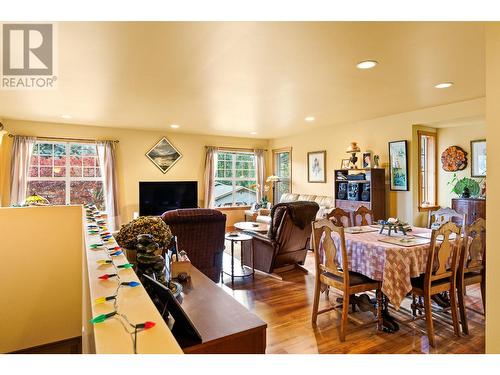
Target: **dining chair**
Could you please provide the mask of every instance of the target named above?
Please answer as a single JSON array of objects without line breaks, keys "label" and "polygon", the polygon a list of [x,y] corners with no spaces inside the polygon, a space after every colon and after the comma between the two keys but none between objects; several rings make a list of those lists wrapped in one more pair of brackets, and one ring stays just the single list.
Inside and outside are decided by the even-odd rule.
[{"label": "dining chair", "polygon": [[353,216],[353,225],[356,226],[362,226],[369,225],[373,224],[374,219],[373,218],[373,211],[362,205],[361,205],[354,211]]},{"label": "dining chair", "polygon": [[348,227],[352,226],[352,224],[351,213],[342,209],[343,208],[335,207],[331,212],[327,214],[326,219],[332,220],[334,224],[338,226],[344,227]]},{"label": "dining chair", "polygon": [[[461,250],[460,243],[461,228],[452,222],[446,222],[437,229],[433,229],[427,259],[425,273],[416,278],[411,278],[412,288],[411,292],[413,299],[412,309],[421,309],[416,303],[416,296],[423,297],[423,305],[429,342],[431,346],[435,347],[434,329],[432,317],[432,309],[431,296],[445,292],[449,292],[454,333],[459,337],[459,326],[457,310],[457,300],[456,285],[459,254]],[[455,234],[455,239],[450,239],[453,233]],[[413,318],[413,321],[420,318]]]},{"label": "dining chair", "polygon": [[[377,297],[377,319],[360,325],[359,328],[363,327],[370,324],[377,323],[380,330],[382,326],[382,303],[381,282],[373,280],[359,273],[348,271],[348,264],[349,264],[344,232],[344,227],[336,226],[331,220],[325,219],[312,222],[312,235],[315,258],[315,270],[316,268],[314,295],[312,314],[312,325],[316,325],[318,315],[333,310],[337,311],[342,305],[341,316],[340,333],[339,335],[340,341],[345,341],[345,337],[349,314],[349,300],[351,295],[367,291],[375,290]],[[320,294],[322,291],[322,285],[335,288],[343,292],[342,303],[318,311]],[[332,232],[339,237],[340,250],[336,245],[332,237]],[[339,254],[341,259],[339,262]]]},{"label": "dining chair", "polygon": [[429,211],[428,216],[428,229],[437,229],[443,224],[447,222],[451,221],[455,218],[459,219],[463,231],[465,227],[466,223],[466,214],[460,214],[452,208],[447,207],[445,208],[441,208],[435,211]]},{"label": "dining chair", "polygon": [[481,295],[484,313],[486,304],[485,285],[486,281],[485,277],[486,267],[486,222],[484,218],[479,218],[465,228],[465,234],[462,243],[462,249],[458,266],[457,281],[458,303],[459,307],[462,330],[465,335],[469,333],[464,300],[465,292],[468,285],[480,284]]}]

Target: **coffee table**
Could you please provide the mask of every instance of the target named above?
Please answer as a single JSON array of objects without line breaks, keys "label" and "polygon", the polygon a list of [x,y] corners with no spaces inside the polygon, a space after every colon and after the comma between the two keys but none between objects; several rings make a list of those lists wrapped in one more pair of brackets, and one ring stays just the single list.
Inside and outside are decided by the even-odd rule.
[{"label": "coffee table", "polygon": [[238,222],[234,224],[234,228],[244,231],[267,232],[269,229],[269,224],[254,222]]}]

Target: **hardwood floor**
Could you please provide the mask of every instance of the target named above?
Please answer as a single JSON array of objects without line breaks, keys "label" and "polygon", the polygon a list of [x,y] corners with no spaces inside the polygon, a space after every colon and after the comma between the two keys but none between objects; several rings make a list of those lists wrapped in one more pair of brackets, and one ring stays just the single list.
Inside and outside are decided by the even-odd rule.
[{"label": "hardwood floor", "polygon": [[[451,322],[450,313],[438,313],[439,307],[433,308],[436,336],[436,348],[429,347],[425,329],[425,320],[416,321],[409,326],[401,325],[399,331],[391,334],[378,331],[375,325],[356,331],[356,326],[350,322],[346,336],[346,341],[342,344],[338,339],[339,315],[334,311],[319,316],[317,327],[313,328],[311,324],[311,315],[314,281],[314,257],[311,252],[307,258],[305,266],[310,272],[306,275],[302,271],[296,270],[285,273],[282,281],[261,273],[255,274],[255,280],[248,278],[235,280],[235,290],[230,289],[230,277],[225,277],[221,287],[267,323],[267,353],[283,354],[288,353],[456,353],[485,353],[484,315],[468,310],[470,335],[458,338],[454,335],[452,325],[444,322],[439,317],[443,317]],[[478,287],[474,286],[467,289],[466,304],[476,310],[482,313],[482,304]],[[410,313],[392,311],[392,315],[408,318]],[[323,293],[320,300],[320,309],[328,304]],[[370,313],[356,313],[361,318],[366,314],[368,319],[374,318]],[[332,302],[341,294],[331,293],[329,298]],[[402,307],[409,307],[409,298]]]}]

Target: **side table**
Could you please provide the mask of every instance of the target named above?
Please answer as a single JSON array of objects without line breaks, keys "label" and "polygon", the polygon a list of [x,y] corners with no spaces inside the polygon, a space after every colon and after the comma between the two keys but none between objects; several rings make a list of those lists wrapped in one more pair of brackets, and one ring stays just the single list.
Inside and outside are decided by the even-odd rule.
[{"label": "side table", "polygon": [[[235,275],[234,268],[234,242],[240,242],[240,244],[245,241],[252,241],[252,236],[242,233],[232,232],[227,234],[226,232],[225,239],[231,241],[231,268],[230,272],[223,269],[221,273],[221,280],[223,283],[223,277],[224,273],[225,273],[231,276],[231,286],[234,290],[234,277],[243,277],[252,276],[253,279],[255,274],[254,261],[254,251],[253,246],[251,246],[252,250],[252,271],[250,272],[244,268],[240,261],[242,273],[238,275]],[[240,247],[243,249],[243,246]]]}]

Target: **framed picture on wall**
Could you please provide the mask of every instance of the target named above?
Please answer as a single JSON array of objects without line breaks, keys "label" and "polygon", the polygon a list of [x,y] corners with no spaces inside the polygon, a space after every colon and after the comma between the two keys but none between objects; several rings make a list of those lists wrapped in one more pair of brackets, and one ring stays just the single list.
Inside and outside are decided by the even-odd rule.
[{"label": "framed picture on wall", "polygon": [[182,156],[180,152],[166,139],[168,138],[162,137],[145,155],[165,174]]},{"label": "framed picture on wall", "polygon": [[313,183],[326,183],[326,151],[318,151],[314,152],[308,152],[308,182]]},{"label": "framed picture on wall", "polygon": [[372,166],[372,153],[370,152],[365,152],[363,153],[362,154],[362,168],[371,168]]},{"label": "framed picture on wall", "polygon": [[389,150],[390,182],[390,189],[396,191],[409,191],[409,179],[407,145],[407,140],[402,140],[398,141],[389,142]]},{"label": "framed picture on wall", "polygon": [[471,141],[471,177],[486,177],[486,140],[485,139],[481,140],[477,140]]}]

